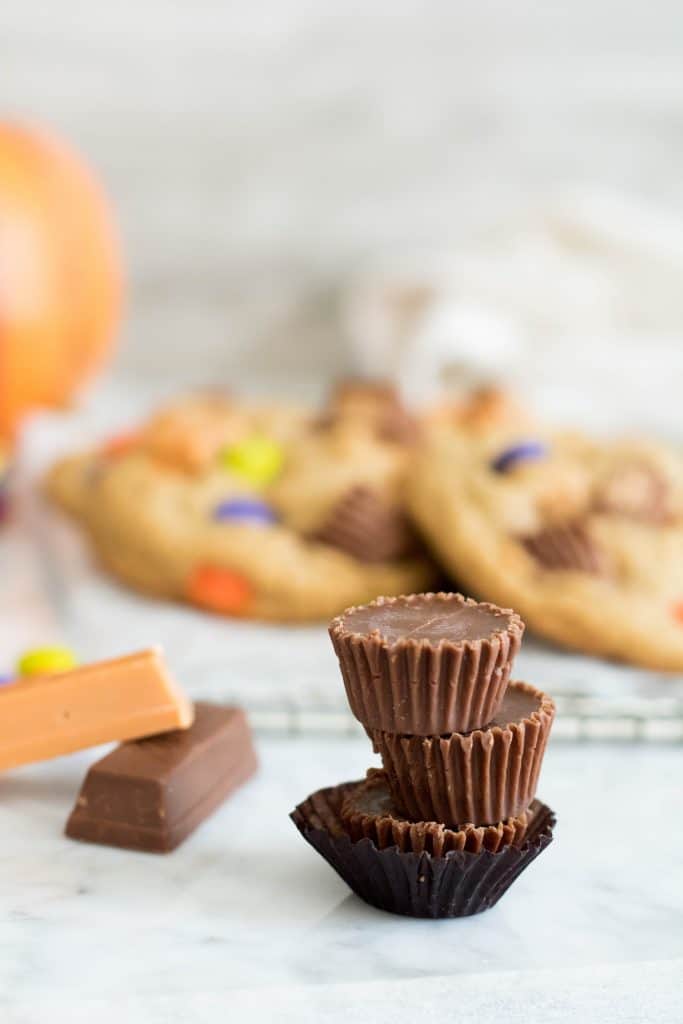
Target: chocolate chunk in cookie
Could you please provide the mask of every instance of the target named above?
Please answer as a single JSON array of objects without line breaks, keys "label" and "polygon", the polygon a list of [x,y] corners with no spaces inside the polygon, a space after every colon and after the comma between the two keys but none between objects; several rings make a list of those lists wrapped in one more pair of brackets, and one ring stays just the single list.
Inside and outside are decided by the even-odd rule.
[{"label": "chocolate chunk in cookie", "polygon": [[415,549],[415,536],[407,519],[400,508],[391,504],[374,490],[366,485],[357,485],[352,488],[337,501],[323,525],[311,538],[337,548],[362,562],[387,562],[407,556]]},{"label": "chocolate chunk in cookie", "polygon": [[548,571],[578,571],[598,575],[607,575],[608,569],[606,557],[591,536],[583,519],[548,526],[534,534],[521,537],[520,540],[525,549],[536,561],[540,567]]}]

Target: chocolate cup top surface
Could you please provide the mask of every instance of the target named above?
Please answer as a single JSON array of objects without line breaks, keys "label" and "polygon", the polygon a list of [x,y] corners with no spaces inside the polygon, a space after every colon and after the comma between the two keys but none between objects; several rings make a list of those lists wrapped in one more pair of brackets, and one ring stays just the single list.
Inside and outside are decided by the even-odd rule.
[{"label": "chocolate cup top surface", "polygon": [[329,632],[340,666],[351,710],[367,728],[402,734],[433,735],[454,732],[464,732],[489,725],[504,698],[514,658],[520,646],[525,626],[515,612],[452,593],[429,593],[389,598],[381,597],[366,605],[350,608],[331,622]]},{"label": "chocolate cup top surface", "polygon": [[377,638],[387,646],[422,643],[437,646],[446,643],[454,645],[476,644],[503,634],[522,634],[524,627],[518,615],[509,609],[502,609],[493,604],[475,601],[460,594],[442,592],[410,595],[391,598],[380,597],[366,605],[349,608],[331,623],[330,630],[365,637]]}]

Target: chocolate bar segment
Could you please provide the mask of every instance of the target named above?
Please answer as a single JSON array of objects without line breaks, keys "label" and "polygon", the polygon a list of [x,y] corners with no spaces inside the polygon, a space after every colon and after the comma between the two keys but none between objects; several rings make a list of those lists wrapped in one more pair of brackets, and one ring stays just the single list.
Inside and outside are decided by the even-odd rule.
[{"label": "chocolate bar segment", "polygon": [[187,728],[193,720],[192,704],[170,676],[160,650],[150,649],[122,657],[87,665],[59,674],[20,679],[2,688],[0,696],[0,770],[44,760],[108,742],[136,739],[166,731]]},{"label": "chocolate bar segment", "polygon": [[72,838],[148,852],[168,852],[174,849],[239,786],[255,772],[257,763],[247,719],[241,709],[199,702],[195,706],[195,720],[191,729],[172,732],[121,745],[90,768],[66,827],[66,834]]},{"label": "chocolate bar segment", "polygon": [[313,538],[336,548],[365,563],[379,563],[403,558],[416,550],[416,538],[401,508],[390,503],[373,489],[365,485],[355,485],[335,503],[322,527],[314,534]]}]

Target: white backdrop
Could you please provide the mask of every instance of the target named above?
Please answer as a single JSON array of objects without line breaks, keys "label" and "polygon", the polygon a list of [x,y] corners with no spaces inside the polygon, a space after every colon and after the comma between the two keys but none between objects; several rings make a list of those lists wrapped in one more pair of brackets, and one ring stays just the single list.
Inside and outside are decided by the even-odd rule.
[{"label": "white backdrop", "polygon": [[[130,310],[118,366],[176,379],[258,383],[266,374],[302,391],[349,364],[335,316],[339,293],[348,277],[377,260],[431,246],[458,249],[477,230],[536,204],[559,189],[587,187],[655,203],[675,221],[683,209],[683,8],[672,0],[635,6],[612,0],[581,0],[565,5],[493,0],[481,3],[287,0],[226,4],[222,0],[52,1],[4,0],[0,8],[0,106],[5,112],[51,123],[83,149],[103,174],[118,209],[130,267]],[[597,407],[620,360],[605,348],[595,387],[575,345],[568,360],[561,348],[548,363],[534,350],[525,369],[543,381],[571,381],[580,412]],[[642,392],[672,377],[655,366],[649,383],[634,387],[632,369],[623,372],[624,409],[660,425],[661,395],[642,399]],[[677,358],[678,340],[652,340],[639,365]],[[683,325],[674,321],[670,330],[680,340]],[[551,392],[547,404],[565,401]]]}]

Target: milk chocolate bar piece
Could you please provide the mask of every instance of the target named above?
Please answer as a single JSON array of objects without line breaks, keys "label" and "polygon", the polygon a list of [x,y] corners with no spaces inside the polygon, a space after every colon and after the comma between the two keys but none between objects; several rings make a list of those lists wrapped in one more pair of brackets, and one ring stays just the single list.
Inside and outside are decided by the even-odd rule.
[{"label": "milk chocolate bar piece", "polygon": [[257,763],[247,720],[241,709],[200,702],[195,705],[195,721],[190,729],[123,744],[90,768],[66,827],[66,834],[72,838],[148,852],[171,852],[239,786],[255,772]]},{"label": "milk chocolate bar piece", "polygon": [[188,728],[194,719],[192,705],[168,674],[160,651],[151,649],[120,658],[96,663],[60,674],[18,680],[0,689],[0,770],[47,759],[99,744],[147,736],[168,730]]}]

